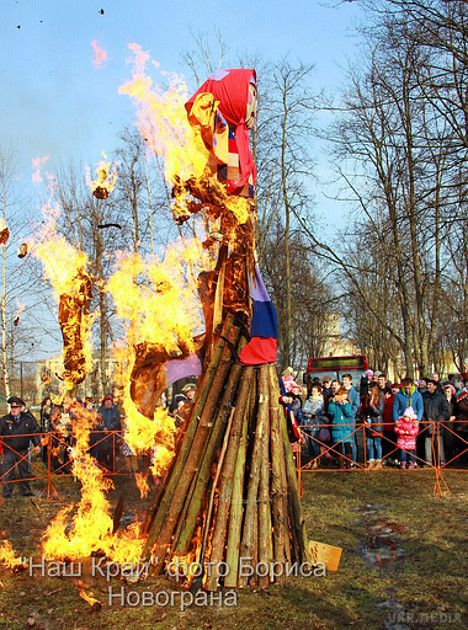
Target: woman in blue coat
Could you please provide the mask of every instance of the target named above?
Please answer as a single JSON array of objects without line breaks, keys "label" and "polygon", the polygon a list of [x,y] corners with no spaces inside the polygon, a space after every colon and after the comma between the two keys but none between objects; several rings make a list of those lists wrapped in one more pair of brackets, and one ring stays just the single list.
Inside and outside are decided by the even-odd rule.
[{"label": "woman in blue coat", "polygon": [[[330,417],[332,426],[331,428],[332,438],[335,444],[340,442],[342,446],[339,450],[344,451],[345,457],[345,468],[351,468],[352,454],[351,445],[354,436],[351,432],[355,429],[352,404],[348,396],[348,392],[345,388],[341,388],[337,392],[334,397],[329,400],[327,415]],[[343,457],[339,455],[340,465],[341,469],[343,466]]]}]

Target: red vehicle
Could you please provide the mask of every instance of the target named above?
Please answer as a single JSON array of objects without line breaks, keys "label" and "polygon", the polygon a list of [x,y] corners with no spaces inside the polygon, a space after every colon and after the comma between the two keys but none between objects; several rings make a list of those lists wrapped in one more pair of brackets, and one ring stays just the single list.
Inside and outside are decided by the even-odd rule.
[{"label": "red vehicle", "polygon": [[305,382],[316,377],[321,379],[327,375],[334,380],[340,380],[343,374],[350,373],[353,377],[353,382],[358,384],[361,376],[364,371],[368,369],[368,363],[366,355],[359,355],[336,356],[320,357],[310,357],[308,360],[307,370],[304,376]]}]

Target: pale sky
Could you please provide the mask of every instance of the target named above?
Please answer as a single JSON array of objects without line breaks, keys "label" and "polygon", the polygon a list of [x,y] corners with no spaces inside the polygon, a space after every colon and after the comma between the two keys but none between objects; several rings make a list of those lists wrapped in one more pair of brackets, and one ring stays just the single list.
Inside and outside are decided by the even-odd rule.
[{"label": "pale sky", "polygon": [[[102,150],[111,152],[117,144],[117,135],[124,125],[131,124],[134,112],[129,98],[118,94],[118,88],[130,75],[128,43],[136,42],[166,69],[186,75],[190,88],[191,77],[181,58],[181,52],[193,47],[192,33],[206,33],[209,38],[218,28],[235,58],[237,52],[259,53],[266,58],[277,59],[289,54],[291,61],[299,60],[316,66],[311,78],[314,88],[324,88],[333,93],[341,84],[347,60],[355,57],[357,41],[349,35],[359,15],[358,3],[345,3],[336,8],[326,7],[325,2],[314,0],[241,0],[234,2],[205,0],[0,0],[0,40],[2,53],[0,57],[0,142],[14,144],[18,158],[19,174],[26,187],[30,185],[32,173],[31,160],[40,156],[51,156],[46,167],[51,170],[72,159],[93,165],[98,161]],[[107,53],[107,59],[100,70],[93,65],[92,41]],[[326,155],[319,160],[318,175],[327,175]]]},{"label": "pale sky", "polygon": [[[278,60],[287,55],[292,63],[299,61],[316,66],[309,79],[315,92],[324,89],[333,95],[343,86],[345,69],[349,61],[358,59],[358,40],[352,33],[361,13],[357,2],[338,3],[331,0],[241,0],[234,2],[207,0],[0,0],[0,145],[13,145],[17,160],[17,185],[19,194],[29,199],[29,214],[39,213],[41,192],[33,183],[33,159],[50,156],[42,168],[52,172],[72,160],[95,166],[104,150],[110,153],[117,147],[119,131],[134,120],[134,106],[127,96],[118,94],[118,89],[131,75],[129,43],[138,43],[164,70],[185,75],[191,91],[197,88],[180,54],[195,47],[191,33],[204,33],[209,40],[218,29],[230,50],[230,59],[236,59],[241,52],[250,56],[257,52],[267,60]],[[324,182],[332,176],[325,147],[314,140],[319,183],[315,185],[316,211],[324,226],[344,226],[346,208],[324,196],[334,190],[325,187]],[[96,50],[102,50],[102,67],[96,68]]]}]

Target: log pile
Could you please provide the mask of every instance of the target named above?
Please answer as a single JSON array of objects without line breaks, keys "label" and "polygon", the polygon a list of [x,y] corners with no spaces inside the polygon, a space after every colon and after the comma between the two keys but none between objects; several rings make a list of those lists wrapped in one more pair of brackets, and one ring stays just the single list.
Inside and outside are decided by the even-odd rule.
[{"label": "log pile", "polygon": [[[284,414],[279,404],[279,392],[275,364],[243,367],[237,360],[237,354],[246,342],[233,315],[228,315],[215,338],[209,364],[200,382],[192,413],[180,442],[173,464],[160,485],[148,512],[145,525],[147,537],[144,552],[146,558],[151,557],[157,573],[163,571],[168,563],[184,559],[188,562],[211,567],[204,573],[203,588],[213,592],[221,587],[238,587],[257,586],[263,589],[276,579],[272,563],[290,564],[308,561],[308,544],[301,512],[296,472]],[[239,570],[241,559],[252,568],[262,562],[262,575],[243,576]],[[265,565],[270,568],[265,576]]]}]

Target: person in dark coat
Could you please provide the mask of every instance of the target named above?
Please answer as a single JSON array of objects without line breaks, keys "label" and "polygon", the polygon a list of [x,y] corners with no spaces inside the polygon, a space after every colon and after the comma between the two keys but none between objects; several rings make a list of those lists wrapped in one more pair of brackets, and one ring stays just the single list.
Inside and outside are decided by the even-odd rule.
[{"label": "person in dark coat", "polygon": [[447,399],[449,417],[447,425],[443,429],[442,433],[445,452],[446,460],[450,461],[454,457],[455,453],[456,436],[454,430],[454,422],[456,418],[456,395],[457,391],[454,385],[448,382],[443,385],[444,396],[445,395]]},{"label": "person in dark coat", "polygon": [[[449,409],[447,400],[437,381],[430,378],[427,382],[427,391],[423,397],[424,408],[423,415],[423,419],[427,426],[429,423],[429,427],[425,433],[425,459],[427,464],[432,464],[432,443],[434,428],[430,423],[434,421],[437,425],[440,421],[447,421],[449,418]],[[434,446],[439,456],[441,465],[445,465],[445,453],[443,440],[439,430],[438,435],[434,441]]]},{"label": "person in dark coat", "polygon": [[[97,427],[98,431],[103,431],[102,436],[106,432],[118,431],[121,429],[120,414],[117,408],[114,404],[112,395],[106,395],[103,400],[102,404],[97,413],[98,418],[100,423]],[[115,472],[115,453],[117,441],[115,434],[105,438],[100,444],[98,452],[100,459],[100,464],[110,471]]]},{"label": "person in dark coat", "polygon": [[3,494],[4,498],[11,498],[13,489],[12,480],[16,478],[22,480],[20,487],[23,496],[34,496],[27,480],[30,476],[30,469],[28,457],[28,450],[31,441],[34,446],[33,453],[40,453],[40,439],[38,435],[27,435],[41,432],[34,417],[30,412],[25,413],[26,404],[21,398],[13,396],[7,399],[11,411],[0,419],[0,436],[3,447],[3,469],[4,481]]}]

